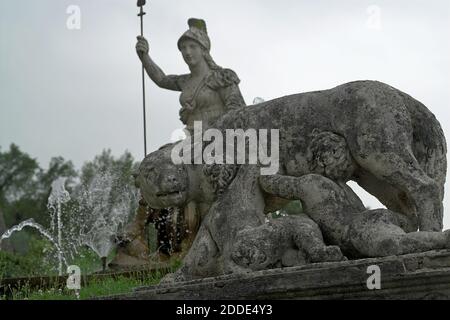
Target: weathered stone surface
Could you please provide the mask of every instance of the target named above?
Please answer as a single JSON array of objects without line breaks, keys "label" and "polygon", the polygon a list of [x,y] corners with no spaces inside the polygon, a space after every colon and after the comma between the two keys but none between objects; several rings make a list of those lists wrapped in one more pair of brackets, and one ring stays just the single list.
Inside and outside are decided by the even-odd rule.
[{"label": "weathered stone surface", "polygon": [[[279,169],[274,175],[261,175],[258,165],[209,165],[173,164],[172,152],[178,145],[167,145],[147,156],[141,164],[136,181],[146,201],[151,207],[158,208],[173,206],[182,207],[193,201],[200,210],[201,224],[197,235],[183,263],[183,267],[167,281],[180,281],[231,273],[239,273],[258,270],[262,264],[269,268],[279,260],[300,265],[303,259],[293,259],[291,249],[301,249],[301,241],[293,247],[276,248],[273,243],[294,238],[300,239],[304,231],[295,227],[288,233],[284,227],[275,232],[266,232],[267,237],[259,237],[266,228],[263,215],[280,200],[301,200],[307,217],[317,224],[324,237],[316,236],[318,248],[337,245],[348,258],[379,257],[450,248],[450,232],[442,232],[442,203],[446,170],[446,142],[439,123],[431,112],[422,104],[404,93],[385,84],[374,81],[356,81],[328,90],[292,95],[226,113],[213,125],[221,132],[227,129],[279,130]],[[352,179],[383,202],[388,209],[366,210],[361,200],[345,183]],[[250,236],[248,242],[269,242],[267,253],[238,239],[245,228]],[[247,263],[248,259],[235,259],[242,252],[248,252],[256,259],[256,263]],[[283,249],[290,255],[282,258]],[[331,254],[329,261],[335,260]]]},{"label": "weathered stone surface", "polygon": [[[105,297],[105,299],[155,299],[159,300],[178,299],[186,300],[197,299],[208,299],[212,300],[225,299],[450,299],[450,251],[444,250],[424,253],[338,262],[311,264],[304,266],[260,271],[246,274],[223,276],[173,284],[138,288],[130,294]],[[380,266],[381,276],[381,290],[369,290],[366,284],[368,277],[367,268],[373,265]]]},{"label": "weathered stone surface", "polygon": [[181,37],[178,42],[178,47],[184,59],[190,70],[190,74],[176,75],[166,75],[156,63],[149,57],[149,42],[140,35],[136,46],[137,54],[150,78],[156,85],[162,88],[181,92],[179,100],[182,107],[179,112],[181,121],[185,124],[188,130],[192,130],[194,121],[202,121],[205,127],[211,124],[227,111],[244,107],[245,103],[238,85],[240,81],[235,72],[229,69],[218,66],[210,55],[210,40],[206,28],[206,22],[200,19],[190,18],[188,22],[189,28]]},{"label": "weathered stone surface", "polygon": [[[230,69],[221,67],[216,64],[210,54],[210,41],[206,26],[206,22],[202,19],[190,18],[188,22],[189,28],[179,39],[177,44],[183,58],[190,70],[190,74],[176,75],[166,75],[149,55],[150,49],[149,42],[142,36],[137,37],[136,51],[143,66],[152,81],[161,88],[181,92],[180,99],[181,108],[179,113],[181,121],[186,125],[186,129],[192,131],[194,121],[201,121],[204,129],[229,110],[245,107],[245,102],[239,88],[240,80],[235,72]],[[195,204],[186,203],[175,210],[184,211],[184,220],[186,225],[175,233],[185,233],[187,243],[192,243],[200,222],[195,215],[196,209]],[[142,249],[145,256],[143,243],[136,241],[128,241],[121,242],[120,255],[113,264],[124,266],[128,264],[133,265],[140,260],[141,253],[134,254],[135,249]],[[181,251],[181,245],[173,245],[179,239],[167,239],[164,228],[157,229],[159,237],[157,245],[163,255]],[[167,225],[173,222],[175,228],[179,228],[178,221],[167,221]],[[132,223],[131,228],[139,223],[139,217]],[[130,233],[123,238],[134,238],[134,234]],[[173,205],[160,210],[172,210]]]},{"label": "weathered stone surface", "polygon": [[117,253],[113,260],[109,265],[110,268],[117,269],[121,269],[148,264],[149,249],[147,242],[146,227],[149,213],[145,206],[141,205],[142,201],[140,201],[134,220],[128,225],[122,235],[118,235],[119,241]]},{"label": "weathered stone surface", "polygon": [[[280,130],[280,170],[279,174],[298,177],[311,173],[317,173],[335,180],[354,180],[370,193],[377,197],[390,210],[402,213],[410,219],[409,231],[440,231],[442,227],[442,205],[446,168],[446,143],[441,126],[434,116],[423,104],[404,93],[386,84],[375,81],[355,81],[327,90],[290,95],[238,110],[231,111],[218,120],[214,127],[222,130],[228,128]],[[333,156],[334,146],[340,151]],[[327,155],[326,159],[320,159],[319,155]],[[327,160],[333,160],[330,164]]]},{"label": "weathered stone surface", "polygon": [[331,261],[339,261],[346,260],[338,246],[326,246],[323,240],[321,232],[317,224],[304,214],[296,216],[287,216],[275,219],[254,228],[245,228],[236,235],[235,242],[233,246],[231,259],[239,265],[244,266],[254,271],[259,270],[270,269],[276,267],[286,267],[302,265],[308,263]]}]

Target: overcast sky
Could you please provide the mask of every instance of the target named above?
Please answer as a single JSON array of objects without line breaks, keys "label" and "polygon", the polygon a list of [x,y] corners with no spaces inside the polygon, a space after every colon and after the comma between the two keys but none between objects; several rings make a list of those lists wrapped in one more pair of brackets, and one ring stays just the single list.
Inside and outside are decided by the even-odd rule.
[{"label": "overcast sky", "polygon": [[[212,44],[211,54],[219,65],[235,70],[241,79],[241,90],[248,105],[258,96],[267,100],[289,94],[330,88],[346,82],[365,79],[379,80],[406,92],[425,104],[441,122],[446,136],[450,137],[449,111],[450,85],[450,2],[446,0],[392,0],[380,1],[350,0],[291,0],[189,0],[146,1],[145,35],[150,41],[150,54],[167,74],[180,74],[189,72],[176,46],[177,40],[187,28],[187,18],[192,17],[205,18]],[[134,48],[139,28],[136,0],[0,0],[0,146],[3,151],[14,142],[46,167],[50,157],[60,155],[73,161],[78,168],[107,147],[117,156],[128,150],[140,161],[143,155],[140,64]],[[173,132],[180,128],[178,94],[158,88],[147,79],[148,123],[148,147],[150,151],[169,141]],[[66,10],[75,4],[80,10],[80,29],[68,29],[67,24],[74,16]],[[448,193],[445,200],[445,227],[450,228],[450,203]],[[378,206],[377,202],[364,195],[365,205]]]}]

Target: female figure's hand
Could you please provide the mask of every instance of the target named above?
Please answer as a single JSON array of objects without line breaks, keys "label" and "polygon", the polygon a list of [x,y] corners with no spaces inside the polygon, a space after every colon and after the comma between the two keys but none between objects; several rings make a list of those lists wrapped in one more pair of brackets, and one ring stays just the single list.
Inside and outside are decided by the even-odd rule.
[{"label": "female figure's hand", "polygon": [[136,45],[136,51],[141,61],[144,56],[148,55],[149,51],[149,45],[147,40],[142,36],[137,36],[137,39],[138,41]]},{"label": "female figure's hand", "polygon": [[159,66],[150,58],[149,54],[149,44],[147,40],[142,36],[137,36],[136,51],[138,56],[141,61],[144,68],[151,79],[155,84],[162,88],[177,91],[181,91],[178,85],[175,80],[171,78],[166,76]]}]

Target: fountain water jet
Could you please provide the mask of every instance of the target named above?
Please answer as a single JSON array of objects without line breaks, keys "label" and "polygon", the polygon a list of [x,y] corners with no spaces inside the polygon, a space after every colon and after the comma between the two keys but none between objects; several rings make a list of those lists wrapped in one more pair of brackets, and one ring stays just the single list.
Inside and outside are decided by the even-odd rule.
[{"label": "fountain water jet", "polygon": [[107,258],[117,243],[116,239],[126,225],[130,217],[130,214],[134,213],[138,202],[138,196],[136,191],[122,181],[119,172],[109,169],[96,173],[90,182],[84,185],[80,193],[77,197],[79,200],[79,213],[85,223],[85,227],[82,232],[83,244],[88,246],[101,258],[103,266],[103,272],[106,268],[106,262]]},{"label": "fountain water jet", "polygon": [[[48,204],[47,206],[51,213],[52,220],[51,223],[51,228],[54,232],[55,224],[55,217],[56,219],[57,233],[57,237],[58,245],[61,249],[62,245],[62,230],[63,226],[62,219],[62,210],[61,206],[71,200],[69,193],[65,189],[65,183],[68,178],[60,177],[52,182],[51,189],[51,193],[48,199]],[[59,250],[58,257],[59,264],[58,269],[59,275],[62,275],[62,252]]]},{"label": "fountain water jet", "polygon": [[49,232],[45,230],[45,228],[41,225],[35,222],[34,219],[28,219],[9,229],[2,234],[0,238],[0,249],[1,247],[1,242],[6,239],[12,236],[13,233],[18,232],[25,228],[25,227],[29,227],[37,230],[40,234],[46,238],[54,245],[58,252],[58,256],[61,257],[61,263],[63,262],[66,266],[68,265],[61,248],[57,241],[55,241]]},{"label": "fountain water jet", "polygon": [[[31,227],[37,230],[50,241],[57,248],[59,276],[63,271],[63,263],[67,266],[67,258],[74,258],[74,254],[83,246],[87,246],[96,253],[101,260],[103,272],[107,264],[107,258],[116,244],[117,236],[126,225],[131,214],[135,212],[138,196],[137,191],[121,179],[120,173],[111,168],[101,172],[97,172],[89,182],[75,189],[74,201],[70,206],[70,210],[67,212],[68,206],[62,206],[70,201],[71,197],[65,188],[66,178],[62,177],[53,181],[47,207],[49,211],[51,220],[49,230],[31,219],[24,221],[8,230],[1,236],[0,245],[2,240],[10,237],[12,233],[20,231],[25,227]],[[67,216],[62,213],[71,212]]]}]

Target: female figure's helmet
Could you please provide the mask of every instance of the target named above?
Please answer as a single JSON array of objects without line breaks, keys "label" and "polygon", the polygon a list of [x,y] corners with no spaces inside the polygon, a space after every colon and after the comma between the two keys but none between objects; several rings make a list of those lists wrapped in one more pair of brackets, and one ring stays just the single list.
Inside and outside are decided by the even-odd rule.
[{"label": "female figure's helmet", "polygon": [[188,22],[189,29],[181,36],[177,43],[178,49],[180,49],[181,41],[188,39],[193,40],[197,42],[209,53],[211,46],[210,40],[207,34],[206,22],[200,19],[190,18]]}]

